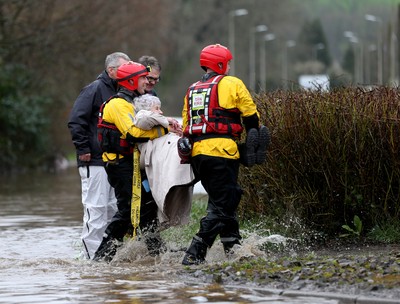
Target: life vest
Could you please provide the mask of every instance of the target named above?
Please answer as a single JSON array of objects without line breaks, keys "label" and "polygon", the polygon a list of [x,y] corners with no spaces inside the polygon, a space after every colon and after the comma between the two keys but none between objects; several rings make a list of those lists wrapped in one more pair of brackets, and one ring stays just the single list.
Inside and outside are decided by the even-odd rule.
[{"label": "life vest", "polygon": [[195,83],[188,89],[187,96],[187,116],[188,124],[184,131],[184,135],[191,137],[195,141],[207,138],[222,137],[239,137],[243,130],[240,113],[239,109],[227,109],[220,107],[218,96],[218,83],[225,75],[217,75],[205,81],[199,81]]},{"label": "life vest", "polygon": [[103,152],[120,154],[125,155],[133,155],[133,148],[126,139],[121,138],[122,134],[114,124],[106,122],[103,118],[103,114],[104,108],[109,101],[114,98],[121,98],[121,95],[115,95],[110,98],[101,105],[99,112],[97,128],[97,134],[99,143],[101,148]]}]

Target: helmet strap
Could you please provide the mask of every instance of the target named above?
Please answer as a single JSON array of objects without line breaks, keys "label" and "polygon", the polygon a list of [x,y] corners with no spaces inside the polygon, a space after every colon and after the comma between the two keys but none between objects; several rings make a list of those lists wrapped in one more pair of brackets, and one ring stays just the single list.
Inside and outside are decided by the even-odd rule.
[{"label": "helmet strap", "polygon": [[119,82],[130,79],[135,76],[149,71],[149,68],[145,68],[147,69],[144,69],[140,71],[133,73],[123,78],[119,79],[116,80]]}]

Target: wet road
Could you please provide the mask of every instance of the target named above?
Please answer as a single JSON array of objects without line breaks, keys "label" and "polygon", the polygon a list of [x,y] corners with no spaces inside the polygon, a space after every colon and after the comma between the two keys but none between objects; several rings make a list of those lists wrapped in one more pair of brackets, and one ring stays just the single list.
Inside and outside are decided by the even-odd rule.
[{"label": "wet road", "polygon": [[[117,255],[116,261],[110,264],[89,261],[79,258],[82,211],[80,199],[80,183],[77,168],[70,168],[57,174],[32,174],[15,177],[0,177],[0,303],[136,303],[282,303],[339,303],[338,301],[318,298],[285,297],[239,286],[227,286],[197,282],[193,279],[184,279],[176,273],[184,267],[180,264],[184,252],[168,252],[156,259],[148,256],[144,245],[139,242],[128,242]],[[214,255],[214,260],[218,261],[219,257]]]}]

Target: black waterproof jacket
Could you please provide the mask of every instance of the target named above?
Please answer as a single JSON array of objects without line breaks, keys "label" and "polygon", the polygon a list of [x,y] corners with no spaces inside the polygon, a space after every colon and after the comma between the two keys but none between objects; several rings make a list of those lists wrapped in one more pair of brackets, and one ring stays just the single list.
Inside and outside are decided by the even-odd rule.
[{"label": "black waterproof jacket", "polygon": [[[97,79],[82,89],[74,104],[69,117],[68,125],[77,153],[77,167],[90,165],[93,166],[103,166],[104,164],[102,160],[102,151],[98,143],[97,134],[98,113],[103,102],[107,100],[112,96],[116,94],[117,84],[115,80],[111,79],[104,70],[98,77]],[[86,154],[91,153],[91,162],[81,162],[78,157],[80,155]]]}]

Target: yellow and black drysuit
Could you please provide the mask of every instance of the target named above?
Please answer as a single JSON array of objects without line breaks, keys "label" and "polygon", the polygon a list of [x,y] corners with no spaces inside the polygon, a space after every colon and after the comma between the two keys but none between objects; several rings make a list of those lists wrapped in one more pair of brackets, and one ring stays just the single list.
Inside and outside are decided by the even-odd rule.
[{"label": "yellow and black drysuit", "polygon": [[[127,232],[132,228],[131,219],[131,207],[133,174],[134,170],[133,156],[133,147],[138,142],[143,142],[160,137],[168,133],[168,129],[160,126],[156,126],[150,130],[143,130],[133,125],[134,111],[132,100],[137,95],[121,87],[117,95],[105,102],[100,112],[98,130],[100,145],[104,151],[103,156],[109,181],[114,188],[117,201],[118,210],[107,227],[104,238],[95,255],[95,260],[104,259],[110,261],[117,251],[116,241],[122,241]],[[142,182],[141,189],[140,224],[141,232],[145,232],[144,239],[148,248],[151,253],[157,254],[162,244],[161,239],[154,233],[157,229],[158,225],[157,218],[157,206],[148,188]]]},{"label": "yellow and black drysuit", "polygon": [[254,128],[259,129],[259,114],[250,94],[242,81],[236,77],[220,75],[213,73],[208,73],[203,76],[202,80],[190,86],[184,99],[184,106],[182,112],[184,135],[190,138],[193,143],[191,158],[191,163],[196,179],[200,180],[209,197],[206,216],[200,221],[200,228],[186,252],[198,262],[204,261],[207,249],[212,246],[218,234],[226,252],[235,244],[239,244],[241,238],[236,213],[242,194],[242,189],[237,183],[240,159],[237,143],[243,130],[242,123],[247,130]]}]

